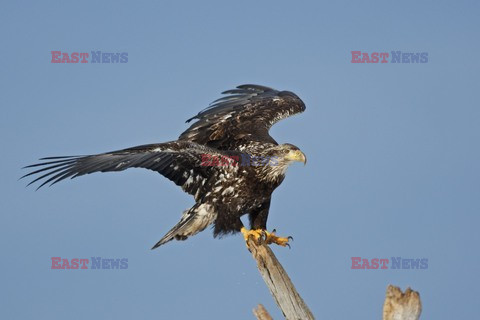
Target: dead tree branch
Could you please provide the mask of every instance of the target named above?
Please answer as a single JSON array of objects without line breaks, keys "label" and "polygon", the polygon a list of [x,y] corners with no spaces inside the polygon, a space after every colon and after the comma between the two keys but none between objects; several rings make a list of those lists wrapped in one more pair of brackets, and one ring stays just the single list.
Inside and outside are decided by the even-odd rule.
[{"label": "dead tree branch", "polygon": [[262,304],[259,304],[256,309],[253,309],[253,312],[257,319],[258,320],[273,320],[273,319],[265,308]]},{"label": "dead tree branch", "polygon": [[[290,278],[270,248],[261,240],[258,242],[250,237],[247,242],[247,246],[256,262],[261,275],[280,309],[287,320],[310,320],[315,318],[295,288]],[[387,288],[385,301],[383,307],[383,320],[418,320],[422,311],[422,307],[419,293],[407,288],[404,294],[399,287],[389,285]],[[258,320],[272,320],[272,318],[262,304],[252,311]]]},{"label": "dead tree branch", "polygon": [[422,307],[420,297],[418,292],[414,291],[409,288],[406,289],[405,293],[402,292],[400,288],[390,285],[387,288],[385,301],[383,307],[383,320],[418,320],[422,311]]},{"label": "dead tree branch", "polygon": [[[258,243],[251,238],[247,242],[247,246],[253,257],[257,262],[257,266],[265,282],[279,307],[287,320],[308,320],[315,318],[295,288],[287,273],[279,262],[270,248],[266,244],[261,241]],[[260,319],[269,319],[267,318],[257,318]]]}]

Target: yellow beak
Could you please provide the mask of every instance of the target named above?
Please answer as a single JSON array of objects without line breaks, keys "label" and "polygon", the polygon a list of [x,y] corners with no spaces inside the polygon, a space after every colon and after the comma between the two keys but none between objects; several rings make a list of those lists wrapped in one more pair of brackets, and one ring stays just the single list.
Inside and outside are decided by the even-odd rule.
[{"label": "yellow beak", "polygon": [[303,162],[305,166],[307,161],[305,154],[299,150],[294,150],[296,151],[291,151],[286,155],[285,159],[290,161],[294,161]]}]

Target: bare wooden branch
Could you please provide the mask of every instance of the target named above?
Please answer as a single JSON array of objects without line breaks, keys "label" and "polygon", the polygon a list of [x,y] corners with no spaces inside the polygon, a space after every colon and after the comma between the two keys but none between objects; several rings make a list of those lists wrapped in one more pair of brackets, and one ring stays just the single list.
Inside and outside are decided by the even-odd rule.
[{"label": "bare wooden branch", "polygon": [[[295,288],[290,278],[270,248],[262,241],[256,241],[250,237],[247,242],[247,246],[253,257],[257,262],[257,266],[261,275],[279,307],[287,320],[310,320],[315,318]],[[385,301],[383,307],[383,320],[418,320],[422,311],[422,307],[419,293],[409,288],[403,293],[400,288],[390,285],[387,288]],[[273,320],[263,305],[259,304],[257,308],[252,311],[258,320]]]},{"label": "bare wooden branch", "polygon": [[257,266],[265,282],[279,307],[287,320],[308,320],[315,318],[295,288],[287,273],[279,262],[270,248],[266,244],[261,241],[258,243],[250,237],[247,242],[247,246],[253,257],[257,262]]},{"label": "bare wooden branch", "polygon": [[265,308],[262,304],[259,304],[256,309],[252,309],[254,314],[257,318],[257,320],[273,320],[273,319]]},{"label": "bare wooden branch", "polygon": [[420,297],[418,292],[414,291],[409,288],[406,289],[405,293],[402,293],[401,289],[395,286],[389,285],[386,292],[386,296],[383,308],[383,320],[418,320],[422,311],[422,307]]}]

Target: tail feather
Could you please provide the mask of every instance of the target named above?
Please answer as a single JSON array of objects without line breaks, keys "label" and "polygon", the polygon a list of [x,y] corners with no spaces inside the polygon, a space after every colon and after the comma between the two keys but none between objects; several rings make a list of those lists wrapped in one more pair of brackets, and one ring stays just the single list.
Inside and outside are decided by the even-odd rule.
[{"label": "tail feather", "polygon": [[181,220],[169,231],[151,248],[152,250],[157,248],[162,245],[176,238],[180,240],[185,240],[188,238],[185,236],[179,236],[179,235],[185,228],[192,219],[194,219],[194,214],[189,212],[190,211],[186,211],[183,216]]},{"label": "tail feather", "polygon": [[193,236],[197,233],[202,231],[216,219],[217,214],[213,210],[212,206],[205,204],[197,204],[188,210],[184,211],[183,215],[180,221],[157,242],[152,248],[152,250],[157,248],[162,245],[174,239],[179,240],[186,240],[189,236]]}]

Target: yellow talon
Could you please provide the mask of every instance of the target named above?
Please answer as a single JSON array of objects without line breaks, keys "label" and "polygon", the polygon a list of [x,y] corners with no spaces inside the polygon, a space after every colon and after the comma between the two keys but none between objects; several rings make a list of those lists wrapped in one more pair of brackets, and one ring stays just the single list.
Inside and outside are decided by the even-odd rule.
[{"label": "yellow talon", "polygon": [[290,237],[279,237],[275,235],[275,231],[274,231],[270,233],[266,231],[265,230],[266,236],[266,243],[269,244],[274,243],[283,247],[288,246],[290,247],[289,242],[289,240],[292,238]]},{"label": "yellow talon", "polygon": [[257,243],[261,241],[258,241],[262,239],[264,240],[266,244],[270,244],[274,243],[281,246],[286,247],[286,246],[290,247],[289,242],[290,239],[293,239],[290,237],[280,237],[276,236],[275,231],[269,232],[265,230],[261,229],[252,230],[248,230],[242,226],[241,231],[242,233],[246,242],[247,242],[250,236],[252,236]]},{"label": "yellow talon", "polygon": [[244,227],[242,227],[241,230],[242,233],[246,242],[250,236],[253,236],[256,242],[262,237],[263,232],[264,231],[260,229],[254,230],[248,230]]}]

